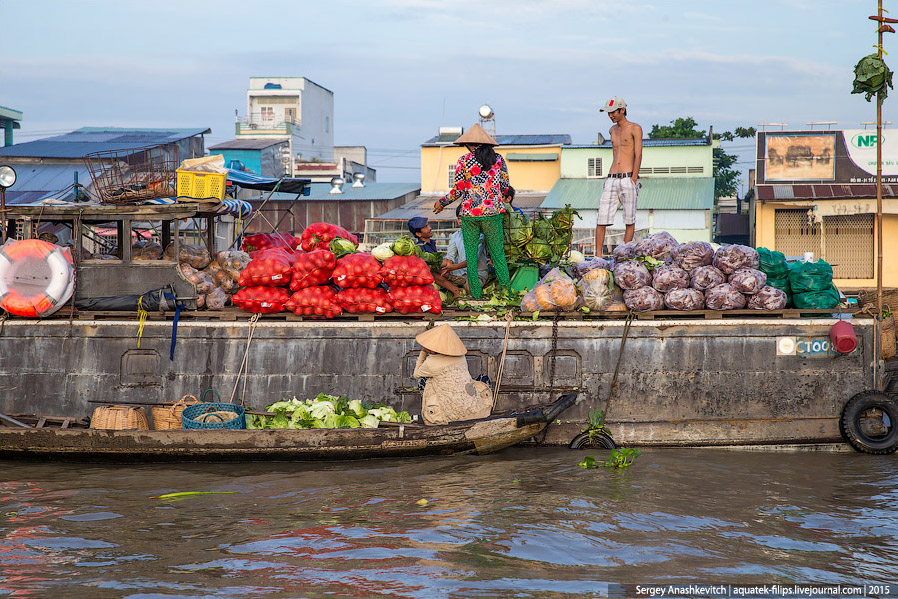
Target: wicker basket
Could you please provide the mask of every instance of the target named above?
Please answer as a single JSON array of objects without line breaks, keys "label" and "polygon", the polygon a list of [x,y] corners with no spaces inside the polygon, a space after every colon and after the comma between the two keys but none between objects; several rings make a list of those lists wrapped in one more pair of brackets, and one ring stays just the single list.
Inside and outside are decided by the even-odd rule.
[{"label": "wicker basket", "polygon": [[[867,308],[868,306],[873,309],[874,313],[877,303],[877,293],[875,289],[871,290],[863,290],[858,293],[858,299],[861,309]],[[883,288],[883,306],[898,305],[898,289],[892,288]]]},{"label": "wicker basket", "polygon": [[151,406],[150,411],[154,430],[161,430],[182,429],[182,411],[189,405],[193,405],[199,403],[196,397],[188,394],[183,396],[179,401],[173,404],[164,404],[156,406]]},{"label": "wicker basket", "polygon": [[882,320],[881,325],[882,353],[882,358],[887,359],[896,355],[896,324],[894,315],[892,314]]},{"label": "wicker basket", "polygon": [[182,412],[183,429],[245,429],[245,408],[237,404],[227,403],[201,403],[188,406]]},{"label": "wicker basket", "polygon": [[149,430],[149,424],[145,410],[141,407],[120,405],[96,407],[91,418],[90,429],[118,430]]}]

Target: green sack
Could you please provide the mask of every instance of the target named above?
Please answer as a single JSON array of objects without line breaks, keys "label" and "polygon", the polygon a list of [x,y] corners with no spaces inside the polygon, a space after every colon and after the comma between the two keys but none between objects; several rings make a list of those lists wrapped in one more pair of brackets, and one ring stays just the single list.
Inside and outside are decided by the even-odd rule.
[{"label": "green sack", "polygon": [[825,290],[815,291],[793,294],[792,299],[793,303],[796,308],[811,309],[831,309],[836,308],[839,304],[839,296],[837,291],[831,286]]},{"label": "green sack", "polygon": [[763,247],[757,249],[760,261],[759,270],[768,275],[768,279],[788,279],[790,269],[783,253],[778,251],[773,251]]},{"label": "green sack", "polygon": [[832,287],[832,283],[833,273],[831,265],[822,260],[815,262],[798,262],[792,265],[789,276],[790,285],[793,293],[798,294],[817,291],[824,291]]}]

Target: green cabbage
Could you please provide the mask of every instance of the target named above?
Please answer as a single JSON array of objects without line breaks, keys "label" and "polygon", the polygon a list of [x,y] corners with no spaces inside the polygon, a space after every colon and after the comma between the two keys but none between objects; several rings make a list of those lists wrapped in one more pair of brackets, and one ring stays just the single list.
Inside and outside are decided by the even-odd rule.
[{"label": "green cabbage", "polygon": [[392,243],[385,243],[375,247],[371,251],[372,256],[381,262],[384,262],[395,254],[391,248]]},{"label": "green cabbage", "polygon": [[535,218],[532,222],[533,233],[535,237],[551,243],[556,237],[555,232],[549,221],[540,215]]},{"label": "green cabbage", "polygon": [[560,235],[572,231],[574,222],[574,216],[579,217],[579,213],[568,204],[566,204],[564,208],[554,213],[550,220],[550,224],[555,231],[556,235]]},{"label": "green cabbage", "polygon": [[247,420],[247,428],[260,429],[360,428],[376,428],[380,421],[399,422],[411,422],[411,416],[406,412],[396,412],[394,408],[378,404],[368,404],[364,402],[326,394],[319,394],[316,398],[303,401],[296,399],[280,401],[267,406],[266,410],[274,415],[248,415]]},{"label": "green cabbage", "polygon": [[342,238],[338,237],[332,240],[329,245],[330,250],[335,255],[337,259],[345,255],[356,252],[356,247],[352,242]]},{"label": "green cabbage", "polygon": [[516,212],[506,213],[508,216],[508,224],[503,223],[505,237],[507,242],[511,245],[522,247],[533,238],[533,232],[531,224],[525,214]]},{"label": "green cabbage", "polygon": [[524,250],[528,257],[540,264],[546,264],[550,262],[552,255],[552,248],[547,242],[539,238],[534,238],[525,246]]},{"label": "green cabbage", "polygon": [[415,241],[408,235],[403,235],[394,242],[393,243],[391,249],[396,255],[405,256],[414,255],[417,245]]}]

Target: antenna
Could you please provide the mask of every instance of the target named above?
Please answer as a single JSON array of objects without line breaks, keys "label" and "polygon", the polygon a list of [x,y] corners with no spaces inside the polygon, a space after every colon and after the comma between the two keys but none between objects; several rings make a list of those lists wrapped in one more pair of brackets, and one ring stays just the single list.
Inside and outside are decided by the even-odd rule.
[{"label": "antenna", "polygon": [[491,136],[495,137],[496,135],[495,116],[492,108],[488,105],[484,103],[478,110],[480,124]]}]

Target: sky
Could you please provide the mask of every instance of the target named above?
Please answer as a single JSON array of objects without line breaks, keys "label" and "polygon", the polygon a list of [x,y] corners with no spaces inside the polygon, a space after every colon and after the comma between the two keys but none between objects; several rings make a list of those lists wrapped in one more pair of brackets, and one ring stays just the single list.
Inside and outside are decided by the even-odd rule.
[{"label": "sky", "polygon": [[[806,129],[811,121],[837,121],[835,128],[862,128],[861,122],[875,120],[875,105],[851,93],[854,66],[862,56],[875,52],[874,0],[241,0],[0,0],[0,105],[24,112],[22,128],[14,133],[17,143],[63,133],[85,126],[211,128],[206,147],[233,139],[235,110],[245,115],[247,82],[251,76],[303,76],[333,91],[335,145],[365,145],[379,182],[419,182],[420,145],[444,126],[471,126],[484,102],[494,109],[498,134],[569,134],[575,144],[591,143],[612,124],[598,109],[612,95],[627,101],[629,118],[645,129],[691,115],[702,129],[727,130],[767,123],[788,123],[787,129]],[[754,162],[753,141],[744,139],[723,146],[739,157],[738,167],[745,172]],[[897,92],[884,103],[884,118],[898,124]],[[898,56],[898,34],[884,41],[887,64]],[[884,0],[884,7],[898,15],[898,0]]]}]

